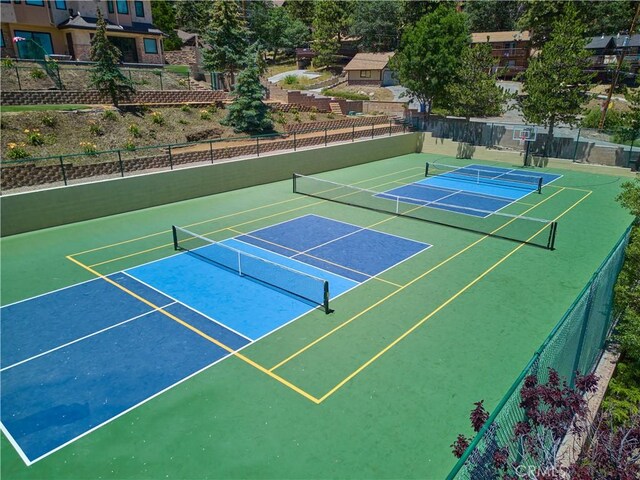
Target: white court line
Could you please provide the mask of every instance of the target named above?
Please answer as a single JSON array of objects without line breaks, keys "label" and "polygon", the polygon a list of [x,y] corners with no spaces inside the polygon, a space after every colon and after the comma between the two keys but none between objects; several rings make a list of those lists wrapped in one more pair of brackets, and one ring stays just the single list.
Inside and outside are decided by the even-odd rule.
[{"label": "white court line", "polygon": [[51,349],[15,363],[6,367],[0,369],[0,373],[12,368],[48,354],[94,336],[114,328],[138,319],[174,304],[176,303],[175,301],[157,308],[115,324],[109,326],[97,331],[53,348]]},{"label": "white court line", "polygon": [[252,339],[233,329],[215,320],[209,316],[192,307],[160,290],[143,281],[137,277],[132,275],[126,271],[122,271],[123,274],[157,292],[170,299],[174,300],[174,304],[179,304],[192,311],[202,316],[206,319],[246,339],[246,340],[253,341]]},{"label": "white court line", "polygon": [[103,280],[102,278],[98,277],[74,284],[54,290],[23,299],[15,302],[4,305],[0,308],[0,310],[5,308],[42,297],[81,285],[99,280]]}]

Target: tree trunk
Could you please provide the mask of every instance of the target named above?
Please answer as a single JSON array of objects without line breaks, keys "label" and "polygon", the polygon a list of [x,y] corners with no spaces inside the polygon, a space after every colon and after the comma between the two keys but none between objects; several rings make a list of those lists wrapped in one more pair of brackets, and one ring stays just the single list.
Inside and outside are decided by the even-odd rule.
[{"label": "tree trunk", "polygon": [[553,141],[553,134],[555,122],[555,116],[552,116],[550,119],[548,132],[545,144],[544,155],[545,157],[549,157],[549,153],[551,145]]},{"label": "tree trunk", "polygon": [[274,48],[273,55],[273,60],[274,64],[275,64],[277,56],[277,52],[278,52],[277,48]]}]

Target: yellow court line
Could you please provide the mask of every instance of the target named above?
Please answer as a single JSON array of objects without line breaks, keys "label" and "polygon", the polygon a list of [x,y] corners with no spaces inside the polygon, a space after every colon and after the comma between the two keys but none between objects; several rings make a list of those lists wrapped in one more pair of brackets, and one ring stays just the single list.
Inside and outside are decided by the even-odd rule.
[{"label": "yellow court line", "polygon": [[[410,328],[388,345],[340,382],[320,398],[320,403],[324,401],[375,361],[432,317],[474,285],[496,268],[529,242],[543,231],[544,227],[515,248],[481,274],[455,294],[418,322]],[[575,207],[589,196],[593,192],[589,192],[556,217],[553,221],[556,221]],[[557,193],[563,190],[559,190]]]},{"label": "yellow court line", "polygon": [[317,404],[320,400],[278,375],[271,372],[266,368],[250,359],[239,352],[224,344],[196,328],[167,311],[128,289],[116,282],[70,256],[65,256],[69,260],[93,274],[113,285],[128,294],[171,319],[187,328],[203,338],[218,346],[234,356],[266,374],[301,395]]},{"label": "yellow court line", "polygon": [[593,193],[593,191],[591,190],[574,187],[563,186],[548,184],[549,185],[545,185],[545,187],[550,188],[548,187],[559,189],[563,189],[570,190],[579,191],[587,193]]},{"label": "yellow court line", "polygon": [[[213,231],[202,234],[201,235],[206,236],[211,235],[225,231],[225,230],[243,226],[296,211],[308,208],[329,202],[329,200],[319,200],[319,201],[272,214],[255,219],[246,221],[229,227],[223,227]],[[106,260],[92,265],[90,266],[99,266],[114,262],[153,251],[162,249],[172,245],[172,242],[141,251],[135,252]],[[199,223],[205,223],[235,215],[236,214],[232,214]],[[392,182],[385,182],[374,187],[375,188]],[[169,234],[172,230],[168,230],[159,233]],[[108,247],[100,247],[93,250],[95,251]],[[72,258],[81,254],[71,254]],[[189,227],[193,226],[198,224],[191,224],[186,226]],[[381,177],[374,177],[372,180]],[[299,198],[305,198],[303,195]],[[126,243],[128,242],[122,242],[119,244]]]},{"label": "yellow court line", "polygon": [[[217,217],[186,225],[185,228],[187,228],[236,216],[279,205],[285,203],[297,201],[305,198],[301,196],[284,200],[277,202],[232,213]],[[169,233],[172,230],[165,230],[158,232],[143,236],[130,239],[75,253],[68,255],[73,257],[125,244],[130,243],[148,238]],[[406,169],[355,182],[354,185],[367,182],[417,169],[422,169],[422,167],[413,167]],[[227,192],[219,192],[223,194]]]},{"label": "yellow court line", "polygon": [[[517,216],[505,224],[501,226],[489,234],[485,235],[428,270],[399,288],[399,289],[389,294],[334,328],[328,332],[302,348],[271,368],[270,371],[274,371],[315,345],[374,308],[378,306],[401,291],[420,280],[439,268],[489,237],[512,222],[516,220]],[[523,212],[524,215],[534,208],[549,200],[562,191],[559,190],[542,201],[538,204]],[[538,233],[530,238],[534,238]]]},{"label": "yellow court line", "polygon": [[[323,258],[312,255],[306,252],[301,252],[279,244],[239,231],[230,227],[229,230],[237,234],[254,238],[259,240],[262,242],[299,254],[318,260],[324,263],[338,267],[344,270],[358,274],[374,280],[389,284],[396,287],[400,287],[401,285],[382,278],[375,275],[370,275],[348,267],[335,263]],[[297,255],[294,255],[288,258],[293,258]]]}]

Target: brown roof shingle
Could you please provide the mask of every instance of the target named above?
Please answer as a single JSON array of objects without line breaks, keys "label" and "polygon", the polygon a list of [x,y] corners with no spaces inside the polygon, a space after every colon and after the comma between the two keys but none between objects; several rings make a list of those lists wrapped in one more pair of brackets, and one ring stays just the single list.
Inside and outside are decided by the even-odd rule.
[{"label": "brown roof shingle", "polygon": [[394,54],[394,52],[383,52],[379,53],[357,53],[352,60],[342,69],[346,71],[355,70],[381,70],[386,67],[390,59]]}]

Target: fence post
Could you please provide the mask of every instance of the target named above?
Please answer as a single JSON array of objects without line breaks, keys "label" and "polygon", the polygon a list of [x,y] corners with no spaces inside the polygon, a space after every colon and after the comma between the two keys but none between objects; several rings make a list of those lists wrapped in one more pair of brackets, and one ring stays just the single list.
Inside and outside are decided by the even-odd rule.
[{"label": "fence post", "polygon": [[260,156],[259,143],[259,137],[256,137],[256,153],[258,157]]},{"label": "fence post", "polygon": [[324,142],[325,144],[325,148],[327,145],[327,127],[325,127],[325,133],[324,138],[325,142]]},{"label": "fence post", "polygon": [[121,150],[118,150],[117,152],[120,169],[121,177],[124,177],[124,170],[123,163],[121,155]]},{"label": "fence post", "polygon": [[191,89],[190,76],[188,72],[186,75],[186,79],[188,87],[189,92]]},{"label": "fence post", "polygon": [[576,158],[579,141],[581,129],[579,126],[578,130],[577,137],[575,140],[575,146],[573,156],[573,160],[574,164],[576,162]]},{"label": "fence post", "polygon": [[60,162],[61,170],[63,178],[64,184],[66,187],[67,185],[67,179],[64,164],[63,157],[62,154],[59,158]]},{"label": "fence post", "polygon": [[355,123],[353,123],[352,126],[352,142],[356,141],[355,140]]},{"label": "fence post", "polygon": [[172,154],[171,145],[169,145],[168,150],[169,159],[170,165],[170,169],[173,170],[173,163]]},{"label": "fence post", "polygon": [[390,119],[389,124],[389,136],[393,135],[392,134],[392,122]]},{"label": "fence post", "polygon": [[371,132],[371,137],[373,140],[374,136],[374,124],[372,119]]},{"label": "fence post", "polygon": [[160,88],[162,92],[163,90],[163,74],[161,70],[160,72],[160,76],[159,74],[160,80]]},{"label": "fence post", "polygon": [[293,135],[293,146],[294,152],[295,152],[297,148],[296,133],[294,130]]},{"label": "fence post", "polygon": [[[583,316],[583,320],[581,328],[580,335],[570,379],[569,385],[572,389],[575,385],[576,371],[578,370],[584,343],[587,326],[589,322],[595,294],[596,283],[599,277],[597,274],[591,279],[591,284],[585,294],[588,295],[586,308]],[[590,372],[579,372],[584,375]]]},{"label": "fence post", "polygon": [[214,161],[213,146],[213,142],[211,141],[209,141],[210,149],[210,154],[211,162],[213,165]]},{"label": "fence post", "polygon": [[632,153],[635,140],[636,139],[632,139],[630,146],[630,148],[627,163],[627,168],[630,168],[631,161],[632,157]]},{"label": "fence post", "polygon": [[19,69],[17,65],[14,65],[15,71],[16,71],[17,81],[19,89],[20,90],[22,90],[21,85],[20,77],[19,73]]},{"label": "fence post", "polygon": [[132,83],[132,80],[131,69],[128,69],[128,73],[129,79]]}]

